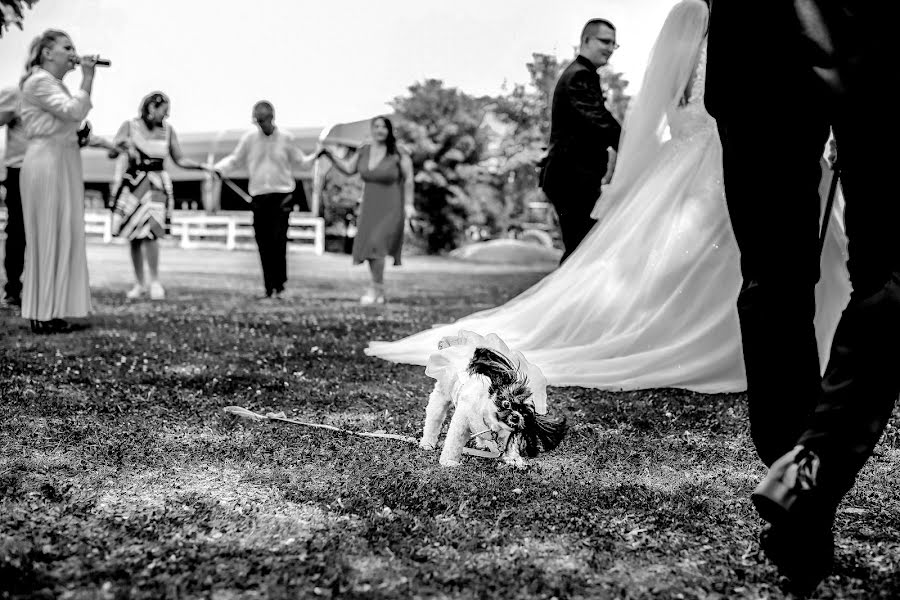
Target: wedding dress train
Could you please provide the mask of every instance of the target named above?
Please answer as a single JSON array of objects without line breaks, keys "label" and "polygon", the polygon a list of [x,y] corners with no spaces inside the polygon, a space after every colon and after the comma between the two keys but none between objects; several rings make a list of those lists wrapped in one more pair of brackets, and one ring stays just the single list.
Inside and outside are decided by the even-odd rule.
[{"label": "wedding dress train", "polygon": [[[722,150],[715,123],[703,107],[705,51],[702,47],[686,104],[671,106],[667,113],[671,138],[663,143],[654,160],[615,202],[573,254],[557,270],[506,304],[393,342],[372,341],[365,353],[391,361],[424,365],[440,339],[466,329],[485,335],[493,332],[539,367],[551,385],[623,390],[669,387],[712,393],[741,391],[747,389],[735,301],[741,284],[738,250],[727,213],[722,178]],[[838,318],[850,295],[842,218],[843,200],[838,194],[823,254],[822,278],[817,289],[817,332],[823,367]],[[759,193],[764,196],[767,183],[761,179]]]}]

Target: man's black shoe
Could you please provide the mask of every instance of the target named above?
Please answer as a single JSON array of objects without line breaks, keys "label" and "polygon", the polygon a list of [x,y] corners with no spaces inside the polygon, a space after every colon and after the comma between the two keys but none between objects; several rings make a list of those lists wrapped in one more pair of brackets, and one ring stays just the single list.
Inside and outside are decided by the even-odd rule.
[{"label": "man's black shoe", "polygon": [[789,588],[792,593],[807,594],[815,590],[818,585],[831,571],[834,559],[834,541],[831,529],[827,526],[812,527],[807,525],[800,526],[790,523],[783,523],[764,530],[760,537],[760,547],[768,558],[789,581]]}]

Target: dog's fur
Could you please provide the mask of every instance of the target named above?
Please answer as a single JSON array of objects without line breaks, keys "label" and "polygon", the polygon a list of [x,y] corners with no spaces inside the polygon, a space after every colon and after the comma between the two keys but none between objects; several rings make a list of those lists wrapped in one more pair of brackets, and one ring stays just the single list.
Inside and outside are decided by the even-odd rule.
[{"label": "dog's fur", "polygon": [[482,433],[474,439],[477,447],[501,452],[504,462],[519,467],[525,467],[523,456],[533,457],[537,455],[541,446],[548,451],[559,445],[566,430],[566,420],[564,416],[553,417],[536,413],[528,380],[511,360],[502,354],[489,348],[477,346],[465,372],[458,374],[456,381],[449,384],[437,381],[427,403],[425,424],[420,446],[432,450],[437,447],[437,439],[451,406],[455,407],[439,461],[442,466],[456,466],[460,464],[462,449],[473,434]]}]

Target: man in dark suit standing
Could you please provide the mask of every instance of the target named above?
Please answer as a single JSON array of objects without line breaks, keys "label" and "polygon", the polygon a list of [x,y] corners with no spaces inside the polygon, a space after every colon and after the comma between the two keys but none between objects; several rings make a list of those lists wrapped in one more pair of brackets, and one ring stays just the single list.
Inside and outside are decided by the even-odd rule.
[{"label": "man in dark suit standing", "polygon": [[[706,105],[718,124],[723,146],[724,180],[729,213],[740,250],[743,281],[738,303],[748,387],[751,434],[759,454],[770,470],[751,497],[758,511],[771,525],[760,538],[763,551],[800,590],[812,590],[830,571],[834,553],[832,527],[837,505],[850,488],[884,430],[900,388],[900,252],[897,229],[900,220],[892,154],[878,150],[880,140],[897,140],[892,95],[874,92],[893,71],[893,4],[851,0],[810,0],[747,2],[736,0],[713,1],[708,46]],[[845,218],[849,247],[848,266],[853,290],[836,332],[824,378],[820,374],[813,322],[815,310],[814,286],[819,277],[820,159],[831,127],[834,133],[846,207]],[[764,68],[767,89],[777,92],[761,98],[749,80]]]},{"label": "man in dark suit standing", "polygon": [[555,208],[559,218],[565,250],[562,260],[566,259],[584,238],[596,222],[589,215],[599,197],[609,158],[608,147],[617,150],[622,127],[605,106],[605,100],[597,69],[605,65],[616,48],[616,31],[611,22],[601,19],[593,19],[584,26],[581,36],[579,54],[560,76],[555,88],[552,102],[550,143],[541,176],[541,186]]}]

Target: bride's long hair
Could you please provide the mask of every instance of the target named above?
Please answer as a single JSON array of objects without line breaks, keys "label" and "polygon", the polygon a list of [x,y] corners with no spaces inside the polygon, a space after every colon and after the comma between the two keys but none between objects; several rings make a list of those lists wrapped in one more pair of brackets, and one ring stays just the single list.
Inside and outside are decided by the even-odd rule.
[{"label": "bride's long hair", "polygon": [[652,48],[641,87],[626,116],[615,169],[610,184],[605,187],[594,213],[606,212],[606,207],[615,206],[654,162],[663,144],[663,137],[667,124],[667,112],[680,102],[692,77],[706,33],[709,19],[709,8],[705,0],[681,0],[670,11]]}]

